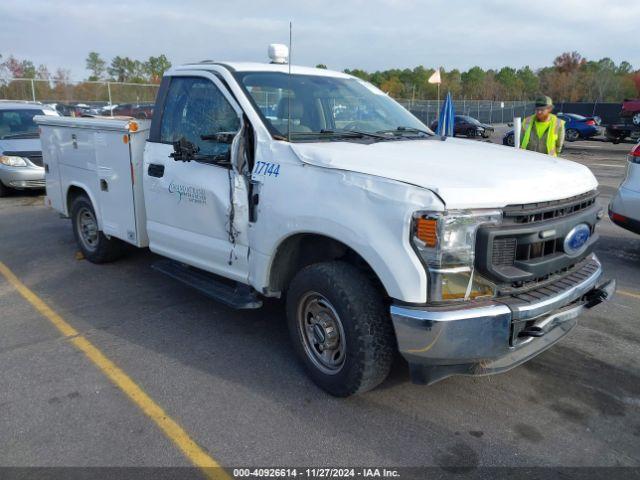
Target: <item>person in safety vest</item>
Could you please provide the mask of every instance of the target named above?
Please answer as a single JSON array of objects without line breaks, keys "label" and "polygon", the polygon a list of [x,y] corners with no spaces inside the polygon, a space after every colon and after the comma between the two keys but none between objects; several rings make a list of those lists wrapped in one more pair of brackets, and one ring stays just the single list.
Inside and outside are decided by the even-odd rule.
[{"label": "person in safety vest", "polygon": [[521,139],[521,148],[528,150],[546,154],[553,156],[558,156],[562,149],[564,143],[565,131],[565,122],[551,113],[553,109],[553,103],[551,98],[547,96],[543,96],[536,99],[535,104],[535,114],[524,119],[522,124]]}]

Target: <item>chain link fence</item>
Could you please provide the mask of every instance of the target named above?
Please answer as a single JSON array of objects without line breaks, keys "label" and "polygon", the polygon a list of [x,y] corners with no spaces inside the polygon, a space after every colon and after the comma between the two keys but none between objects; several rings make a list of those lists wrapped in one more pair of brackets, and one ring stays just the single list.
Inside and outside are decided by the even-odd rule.
[{"label": "chain link fence", "polygon": [[[97,106],[116,105],[126,103],[153,103],[160,85],[154,84],[128,83],[103,81],[83,81],[79,82],[14,78],[0,78],[0,99],[39,101],[43,103],[82,104]],[[481,122],[491,124],[512,122],[514,117],[524,117],[534,112],[534,102],[516,101],[454,100],[455,114],[460,115],[468,115],[477,119]],[[436,120],[442,101],[428,100],[397,99],[400,103],[409,110],[427,125]]]},{"label": "chain link fence", "polygon": [[154,102],[159,86],[155,84],[128,83],[101,81],[85,81],[79,82],[14,78],[0,78],[0,99],[38,101],[44,103],[58,103],[75,104],[82,103],[90,105],[114,105],[126,103],[147,103]]},{"label": "chain link fence", "polygon": [[[508,123],[513,121],[514,117],[524,117],[534,113],[534,102],[520,101],[496,101],[474,100],[453,100],[455,115],[467,115],[477,119],[481,122],[489,124]],[[398,99],[397,101],[401,104],[427,125],[437,119],[439,111],[443,101],[431,100],[416,100]]]}]

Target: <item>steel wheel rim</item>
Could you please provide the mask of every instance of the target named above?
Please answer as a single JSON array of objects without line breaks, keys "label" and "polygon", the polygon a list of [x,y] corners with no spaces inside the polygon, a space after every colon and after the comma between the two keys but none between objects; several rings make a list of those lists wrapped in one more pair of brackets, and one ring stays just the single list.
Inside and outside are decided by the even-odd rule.
[{"label": "steel wheel rim", "polygon": [[79,237],[83,245],[87,250],[92,251],[96,250],[99,238],[99,232],[97,222],[92,211],[86,207],[81,207],[76,218],[76,224]]},{"label": "steel wheel rim", "polygon": [[297,318],[298,330],[306,355],[316,367],[325,374],[334,375],[340,372],[344,365],[346,354],[346,344],[344,330],[341,320],[335,309],[325,297],[316,292],[308,292],[303,296],[298,304]]}]

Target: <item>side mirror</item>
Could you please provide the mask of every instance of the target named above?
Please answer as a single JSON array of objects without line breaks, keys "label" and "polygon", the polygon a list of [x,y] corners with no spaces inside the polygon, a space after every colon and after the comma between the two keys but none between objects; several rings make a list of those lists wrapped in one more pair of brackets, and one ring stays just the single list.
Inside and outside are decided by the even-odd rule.
[{"label": "side mirror", "polygon": [[199,147],[196,145],[190,142],[183,137],[178,141],[173,143],[174,152],[169,156],[177,161],[181,161],[186,162],[194,160],[199,151]]}]

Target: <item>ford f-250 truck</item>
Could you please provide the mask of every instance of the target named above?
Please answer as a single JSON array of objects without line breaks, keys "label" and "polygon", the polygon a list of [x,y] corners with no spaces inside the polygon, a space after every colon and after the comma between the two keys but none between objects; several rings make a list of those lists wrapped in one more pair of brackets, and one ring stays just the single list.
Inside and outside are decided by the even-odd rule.
[{"label": "ford f-250 truck", "polygon": [[407,359],[413,381],[427,385],[452,375],[481,375],[505,371],[522,363],[554,344],[576,325],[578,314],[613,295],[614,281],[603,282],[601,265],[593,250],[597,238],[596,225],[604,212],[597,202],[597,182],[589,169],[573,162],[495,145],[437,136],[396,102],[372,85],[341,72],[285,65],[277,56],[273,64],[204,61],[171,69],[163,78],[151,121],[122,118],[39,118],[46,171],[47,203],[70,219],[80,249],[90,262],[101,263],[118,259],[125,243],[147,248],[163,257],[153,267],[234,308],[259,308],[263,297],[284,297],[292,342],[313,381],[333,395],[346,396],[373,388],[386,378],[397,350]]}]

